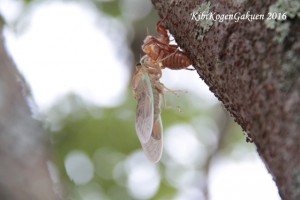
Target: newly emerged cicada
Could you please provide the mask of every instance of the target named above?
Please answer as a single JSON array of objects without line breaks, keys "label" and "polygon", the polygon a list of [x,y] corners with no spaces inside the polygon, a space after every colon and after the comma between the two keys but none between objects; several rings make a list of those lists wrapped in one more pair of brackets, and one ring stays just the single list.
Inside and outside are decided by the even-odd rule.
[{"label": "newly emerged cicada", "polygon": [[142,48],[143,52],[146,54],[136,66],[136,72],[133,78],[132,84],[135,98],[137,101],[136,120],[135,125],[137,134],[143,149],[148,159],[154,162],[158,162],[162,154],[163,140],[163,132],[161,116],[160,117],[162,98],[163,100],[164,90],[173,91],[166,88],[160,81],[162,73],[161,69],[168,68],[175,70],[182,69],[189,69],[188,66],[193,64],[184,51],[180,50],[178,46],[170,44],[170,41],[167,30],[162,24],[162,23],[166,16],[162,21],[158,22],[156,27],[157,31],[160,35],[156,37],[149,35],[145,38]]},{"label": "newly emerged cicada", "polygon": [[141,59],[141,63],[136,66],[137,70],[133,78],[132,84],[135,98],[137,102],[136,117],[136,132],[141,144],[144,151],[149,160],[153,162],[157,162],[160,158],[162,153],[163,139],[162,131],[163,132],[161,117],[160,114],[161,104],[164,86],[159,80],[161,76],[161,72],[160,68],[156,67],[149,57],[145,56]]}]

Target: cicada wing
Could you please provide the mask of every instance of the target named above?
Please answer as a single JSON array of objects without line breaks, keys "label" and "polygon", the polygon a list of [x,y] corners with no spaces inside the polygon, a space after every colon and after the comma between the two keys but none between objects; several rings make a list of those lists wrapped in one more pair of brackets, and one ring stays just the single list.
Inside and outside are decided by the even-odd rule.
[{"label": "cicada wing", "polygon": [[153,96],[153,92],[151,84],[149,77],[147,73],[141,73],[139,79],[138,77],[138,82],[135,91],[137,103],[136,116],[136,121],[135,125],[136,129],[136,132],[141,143],[145,143],[150,140],[153,124],[154,113]]},{"label": "cicada wing", "polygon": [[162,123],[160,115],[155,121],[153,125],[152,133],[150,139],[146,142],[148,143],[142,143],[142,147],[145,154],[150,161],[154,162],[158,162],[160,159],[162,154],[163,144],[163,133],[162,135],[163,130]]}]

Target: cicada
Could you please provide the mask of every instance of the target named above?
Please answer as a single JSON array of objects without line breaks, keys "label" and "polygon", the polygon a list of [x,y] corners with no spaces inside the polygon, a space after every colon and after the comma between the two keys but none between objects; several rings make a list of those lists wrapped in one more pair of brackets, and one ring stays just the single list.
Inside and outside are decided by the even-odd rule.
[{"label": "cicada", "polygon": [[161,102],[164,88],[163,84],[159,82],[161,75],[160,68],[155,67],[153,62],[146,56],[141,59],[141,63],[136,65],[137,70],[133,78],[132,84],[135,98],[137,102],[136,115],[136,123],[135,121],[136,132],[142,146],[144,152],[149,160],[153,162],[157,162],[160,160],[162,153],[163,141],[163,137],[162,133],[163,131],[162,122],[160,114],[161,110]]},{"label": "cicada", "polygon": [[172,90],[166,88],[160,81],[162,73],[161,70],[167,67],[174,70],[183,69],[188,69],[187,67],[192,64],[192,63],[184,51],[180,50],[178,46],[170,44],[170,41],[167,30],[162,24],[164,19],[157,23],[156,27],[157,31],[160,35],[156,37],[149,35],[146,37],[142,46],[142,50],[146,55],[142,57],[140,62],[136,67],[136,72],[133,78],[132,84],[135,98],[137,102],[136,117],[135,125],[137,134],[143,149],[148,159],[154,162],[158,162],[162,154],[163,138],[162,132],[163,132],[162,122],[160,113],[161,111],[161,103],[165,89],[172,92]]}]

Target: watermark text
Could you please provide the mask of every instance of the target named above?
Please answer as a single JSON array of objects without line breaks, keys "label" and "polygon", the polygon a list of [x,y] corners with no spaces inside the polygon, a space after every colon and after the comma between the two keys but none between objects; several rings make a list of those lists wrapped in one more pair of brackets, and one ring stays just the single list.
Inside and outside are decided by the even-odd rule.
[{"label": "watermark text", "polygon": [[247,13],[242,13],[238,12],[231,14],[220,14],[213,12],[192,12],[191,15],[191,20],[197,21],[204,20],[209,20],[221,22],[227,21],[231,21],[238,22],[242,20],[246,20],[251,22],[257,20],[286,20],[287,16],[286,17],[286,13],[273,13],[269,12],[265,17],[265,14],[258,14],[250,13],[250,11],[245,12]]}]

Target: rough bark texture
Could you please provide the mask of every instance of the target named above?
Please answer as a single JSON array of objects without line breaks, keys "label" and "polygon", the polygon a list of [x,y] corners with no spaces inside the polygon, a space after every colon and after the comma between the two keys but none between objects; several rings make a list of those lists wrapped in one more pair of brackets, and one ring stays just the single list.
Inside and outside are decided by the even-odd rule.
[{"label": "rough bark texture", "polygon": [[[209,86],[211,90],[246,132],[251,140],[255,143],[257,150],[275,181],[282,199],[289,200],[300,200],[300,59],[300,4],[298,0],[284,1],[257,1],[237,0],[229,1],[175,0],[171,1],[163,0],[151,0],[162,19],[168,12],[168,16],[164,23],[176,40],[180,47],[186,51],[192,61],[195,68],[199,74]],[[214,12],[220,14],[232,14],[238,12],[243,14],[249,11],[253,14],[264,14],[265,20],[241,20],[237,23],[230,19],[224,22],[205,20],[191,20],[193,11],[198,13],[203,11]],[[282,21],[266,20],[268,11],[274,12],[287,12],[287,19]]]},{"label": "rough bark texture", "polygon": [[30,100],[30,94],[25,82],[11,59],[6,52],[4,45],[4,41],[2,33],[1,15],[0,18],[0,200],[36,200],[57,199],[53,187],[47,167],[48,157],[46,136],[38,122],[32,118],[30,110],[28,106],[28,100]]}]

